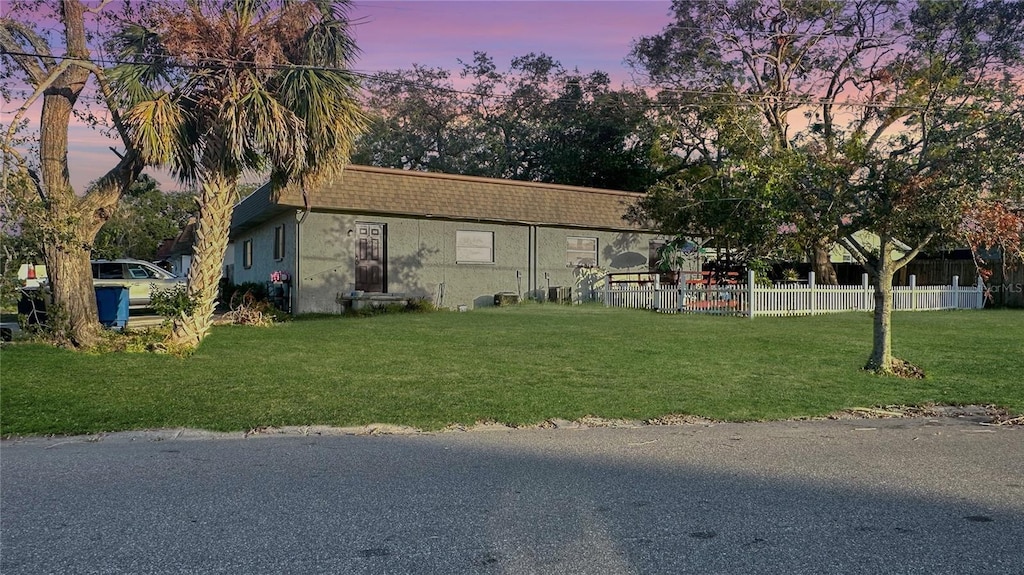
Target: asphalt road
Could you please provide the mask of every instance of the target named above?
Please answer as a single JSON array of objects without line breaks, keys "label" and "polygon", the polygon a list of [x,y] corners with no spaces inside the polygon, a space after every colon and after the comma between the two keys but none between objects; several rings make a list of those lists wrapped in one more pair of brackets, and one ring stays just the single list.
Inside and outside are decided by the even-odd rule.
[{"label": "asphalt road", "polygon": [[7,574],[330,573],[554,573],[623,574],[627,573],[932,574],[1024,574],[1024,428],[982,426],[968,421],[915,419],[698,425],[622,429],[481,431],[395,436],[282,436],[169,438],[168,434],[4,441],[0,446],[0,573]]}]

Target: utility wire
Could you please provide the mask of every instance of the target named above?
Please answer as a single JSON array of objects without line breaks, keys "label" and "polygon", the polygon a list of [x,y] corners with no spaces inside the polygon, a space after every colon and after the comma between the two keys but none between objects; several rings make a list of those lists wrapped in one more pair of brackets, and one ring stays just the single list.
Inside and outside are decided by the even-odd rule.
[{"label": "utility wire", "polygon": [[[448,94],[495,100],[511,101],[517,99],[515,94],[484,93],[431,84],[424,84],[402,78],[390,77],[398,74],[394,71],[384,71],[372,73],[350,69],[304,64],[259,64],[249,61],[229,59],[212,59],[208,63],[198,64],[173,63],[167,67],[188,70],[215,70],[241,67],[277,71],[293,69],[302,69],[345,73],[364,80],[400,85]],[[784,106],[803,107],[829,104],[839,108],[850,107],[883,109],[898,108],[909,110],[953,109],[960,106],[907,105],[885,102],[861,101],[850,99],[839,101],[828,100],[811,96],[795,96],[779,97],[770,93],[752,93],[676,88],[658,88],[658,93],[690,96],[706,98],[711,97],[734,98],[730,105],[761,107],[768,104]],[[66,56],[55,56],[33,52],[4,51],[3,55],[85,61],[101,66],[128,65],[147,65],[138,62],[113,58],[81,58]],[[652,101],[643,109],[652,110],[663,110],[706,107],[708,102],[676,102]],[[554,102],[565,99],[564,95],[540,98],[545,101]]]}]

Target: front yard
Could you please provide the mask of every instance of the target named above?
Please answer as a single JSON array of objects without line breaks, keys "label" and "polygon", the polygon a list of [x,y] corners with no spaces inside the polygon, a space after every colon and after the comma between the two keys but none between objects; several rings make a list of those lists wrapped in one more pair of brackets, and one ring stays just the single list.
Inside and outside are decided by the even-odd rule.
[{"label": "front yard", "polygon": [[407,314],[360,318],[305,319],[267,328],[217,327],[195,355],[185,359],[153,354],[81,354],[34,344],[15,344],[0,350],[0,431],[3,435],[84,433],[136,429],[187,427],[227,431],[269,426],[397,424],[429,429],[484,420],[512,424],[531,424],[554,418],[574,420],[587,415],[644,420],[670,414],[688,414],[723,420],[760,420],[822,415],[844,408],[900,404],[993,404],[1024,413],[1024,312],[1011,310],[899,313],[894,316],[894,352],[927,370],[926,380],[881,379],[859,370],[870,352],[871,316],[862,312],[813,317],[749,319],[666,315],[593,306],[528,305],[460,313]]}]

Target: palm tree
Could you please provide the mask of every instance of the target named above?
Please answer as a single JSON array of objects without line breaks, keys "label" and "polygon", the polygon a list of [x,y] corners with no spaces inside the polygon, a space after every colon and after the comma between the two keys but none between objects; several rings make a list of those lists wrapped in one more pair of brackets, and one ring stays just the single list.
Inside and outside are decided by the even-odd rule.
[{"label": "palm tree", "polygon": [[278,194],[285,185],[301,186],[303,190],[339,174],[348,160],[354,139],[364,125],[364,117],[357,104],[358,78],[347,69],[357,50],[348,30],[347,1],[243,0],[188,0],[183,10],[180,3],[149,5],[134,23],[123,25],[114,46],[124,64],[115,69],[115,85],[126,102],[125,120],[139,136],[138,145],[148,163],[167,166],[183,184],[197,186],[199,210],[193,259],[188,276],[188,293],[195,306],[175,318],[169,344],[183,350],[194,349],[206,335],[211,324],[237,187],[243,174],[269,172],[273,188]]}]

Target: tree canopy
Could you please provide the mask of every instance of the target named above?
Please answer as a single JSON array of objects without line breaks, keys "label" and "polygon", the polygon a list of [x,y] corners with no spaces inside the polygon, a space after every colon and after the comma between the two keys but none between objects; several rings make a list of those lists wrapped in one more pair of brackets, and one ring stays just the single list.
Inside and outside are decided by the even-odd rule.
[{"label": "tree canopy", "polygon": [[[870,272],[877,286],[875,348],[868,367],[889,374],[900,365],[891,355],[889,329],[892,275],[928,246],[968,242],[967,231],[986,227],[976,221],[999,204],[1010,217],[1021,204],[1024,157],[1024,99],[1019,87],[1024,74],[1024,5],[1015,2],[856,0],[845,1],[779,0],[770,2],[677,0],[673,4],[674,21],[660,34],[636,41],[632,60],[661,91],[660,98],[675,110],[677,149],[690,161],[691,168],[659,184],[631,214],[635,219],[652,219],[679,233],[702,227],[748,242],[766,240],[787,230],[807,247],[840,243]],[[1019,240],[1022,229],[1018,224],[1004,226],[1003,240]],[[864,245],[855,234],[865,230],[878,238],[878,246]],[[775,241],[749,244],[773,247]]]},{"label": "tree canopy", "polygon": [[364,106],[372,118],[368,131],[357,141],[353,162],[377,166],[639,191],[646,189],[672,161],[661,149],[651,100],[643,90],[613,89],[609,76],[599,71],[586,74],[566,69],[549,55],[533,53],[513,58],[507,70],[500,70],[492,58],[483,52],[476,52],[455,75],[449,69],[416,67],[377,74],[365,83]]},{"label": "tree canopy", "polygon": [[163,192],[157,181],[143,174],[126,192],[111,216],[98,233],[92,249],[92,257],[113,259],[126,257],[152,261],[156,259],[157,251],[162,241],[177,236],[196,212],[195,193],[187,191]]}]

